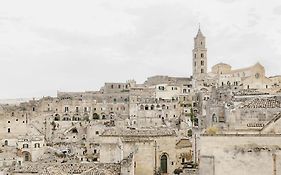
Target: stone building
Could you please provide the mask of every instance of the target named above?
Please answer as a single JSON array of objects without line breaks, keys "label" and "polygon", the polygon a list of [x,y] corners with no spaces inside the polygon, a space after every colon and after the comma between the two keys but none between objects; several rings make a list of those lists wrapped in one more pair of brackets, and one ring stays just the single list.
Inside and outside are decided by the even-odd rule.
[{"label": "stone building", "polygon": [[[220,63],[213,66],[209,73],[207,67],[207,48],[206,39],[200,28],[195,38],[191,61],[193,72],[191,77],[174,77],[158,75],[150,77],[143,83],[139,84],[132,79],[125,82],[107,82],[98,91],[72,92],[57,92],[57,96],[34,99],[16,104],[0,104],[0,113],[0,172],[7,174],[77,174],[85,175],[92,174],[120,175],[169,174],[193,175],[198,174],[198,162],[201,175],[212,174],[246,174],[268,174],[280,171],[278,159],[279,154],[281,98],[281,76],[267,77],[263,66],[259,63],[249,67],[237,69],[232,69],[231,65]],[[264,159],[266,169],[262,169]],[[243,167],[245,171],[241,169],[236,167]]]}]

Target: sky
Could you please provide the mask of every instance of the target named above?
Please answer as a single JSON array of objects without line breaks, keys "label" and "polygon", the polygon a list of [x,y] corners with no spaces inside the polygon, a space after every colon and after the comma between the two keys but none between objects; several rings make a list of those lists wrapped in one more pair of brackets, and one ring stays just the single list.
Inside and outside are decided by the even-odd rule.
[{"label": "sky", "polygon": [[83,91],[98,90],[107,82],[122,82],[133,79],[142,84],[147,77],[158,75],[189,77],[192,72],[192,57],[193,39],[197,32],[199,22],[203,33],[206,37],[208,53],[208,66],[209,72],[213,65],[222,62],[230,64],[234,68],[247,67],[259,62],[265,66],[267,76],[277,75],[281,74],[281,0],[275,0],[136,0],[84,0],[80,1],[64,0],[50,0],[46,1],[34,0],[12,0],[6,1],[0,0],[0,99],[40,97],[45,96],[55,96],[58,91]]}]

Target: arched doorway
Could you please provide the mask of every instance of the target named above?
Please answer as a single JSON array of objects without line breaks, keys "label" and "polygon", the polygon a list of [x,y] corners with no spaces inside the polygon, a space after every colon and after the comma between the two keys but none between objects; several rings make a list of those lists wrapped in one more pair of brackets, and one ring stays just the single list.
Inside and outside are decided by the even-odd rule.
[{"label": "arched doorway", "polygon": [[31,154],[29,152],[25,151],[24,150],[23,155],[24,161],[31,161]]},{"label": "arched doorway", "polygon": [[213,114],[212,117],[212,122],[217,122],[217,119],[216,114]]},{"label": "arched doorway", "polygon": [[161,173],[167,173],[167,158],[168,160],[167,155],[163,154],[160,159],[160,165]]}]

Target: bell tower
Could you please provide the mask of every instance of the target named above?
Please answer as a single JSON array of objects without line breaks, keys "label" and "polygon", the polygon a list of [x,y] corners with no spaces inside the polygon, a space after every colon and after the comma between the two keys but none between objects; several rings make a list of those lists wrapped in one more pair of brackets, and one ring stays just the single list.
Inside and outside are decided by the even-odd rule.
[{"label": "bell tower", "polygon": [[196,36],[194,39],[194,47],[192,52],[193,54],[193,79],[198,82],[204,80],[205,77],[207,73],[207,50],[205,46],[206,45],[205,41],[205,37],[202,33],[199,25],[199,28]]}]

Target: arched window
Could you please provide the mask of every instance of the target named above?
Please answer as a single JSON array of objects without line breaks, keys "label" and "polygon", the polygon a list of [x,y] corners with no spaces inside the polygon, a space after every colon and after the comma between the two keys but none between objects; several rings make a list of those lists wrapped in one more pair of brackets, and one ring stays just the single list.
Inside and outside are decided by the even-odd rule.
[{"label": "arched window", "polygon": [[106,119],[106,117],[103,113],[102,118],[102,119]]},{"label": "arched window", "polygon": [[212,122],[217,122],[217,118],[215,114],[213,114],[212,117]]},{"label": "arched window", "polygon": [[147,104],[145,107],[145,110],[148,110],[149,108]]},{"label": "arched window", "polygon": [[54,120],[55,121],[59,121],[60,119],[60,118],[59,114],[56,114]]},{"label": "arched window", "polygon": [[26,152],[23,152],[25,162],[26,161],[31,161],[31,154],[30,153],[25,151]]},{"label": "arched window", "polygon": [[160,161],[160,165],[161,173],[167,173],[167,158],[168,160],[167,155],[166,156],[165,154],[161,156]]},{"label": "arched window", "polygon": [[8,140],[5,140],[5,141],[4,145],[7,146],[8,146]]}]

